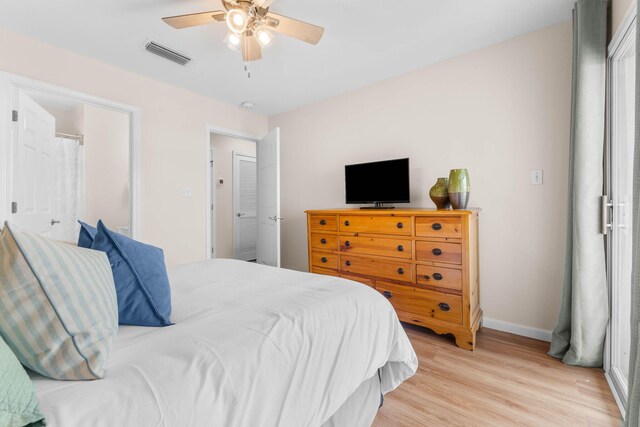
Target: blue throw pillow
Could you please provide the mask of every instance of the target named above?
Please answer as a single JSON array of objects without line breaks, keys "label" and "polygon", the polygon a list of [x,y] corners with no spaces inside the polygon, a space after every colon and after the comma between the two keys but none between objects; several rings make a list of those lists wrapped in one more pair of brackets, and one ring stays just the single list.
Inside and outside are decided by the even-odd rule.
[{"label": "blue throw pillow", "polygon": [[97,230],[96,228],[92,226],[81,221],[77,221],[81,226],[78,241],[78,246],[84,248],[91,249]]},{"label": "blue throw pillow", "polygon": [[162,249],[136,241],[107,229],[103,222],[99,221],[92,249],[106,252],[112,269],[116,290],[120,324],[142,326],[167,326],[172,324],[170,320],[171,308],[171,292]]}]

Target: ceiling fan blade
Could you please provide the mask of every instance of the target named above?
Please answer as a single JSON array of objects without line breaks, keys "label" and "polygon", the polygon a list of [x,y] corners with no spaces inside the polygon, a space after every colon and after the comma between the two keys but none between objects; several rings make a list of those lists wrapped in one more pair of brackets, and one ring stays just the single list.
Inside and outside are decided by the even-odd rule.
[{"label": "ceiling fan blade", "polygon": [[179,29],[202,25],[208,24],[214,21],[223,21],[225,18],[225,11],[212,11],[190,14],[168,17],[162,18],[163,21],[174,28]]},{"label": "ceiling fan blade", "polygon": [[275,1],[273,0],[254,0],[254,2],[253,2],[255,6],[266,9],[267,8]]},{"label": "ceiling fan blade", "polygon": [[258,60],[262,58],[261,48],[255,37],[251,35],[244,34],[242,40],[242,55],[245,62]]},{"label": "ceiling fan blade", "polygon": [[284,16],[269,11],[266,18],[270,18],[267,23],[272,27],[274,31],[293,37],[300,40],[314,45],[318,43],[322,37],[324,32],[324,28],[308,23]]}]

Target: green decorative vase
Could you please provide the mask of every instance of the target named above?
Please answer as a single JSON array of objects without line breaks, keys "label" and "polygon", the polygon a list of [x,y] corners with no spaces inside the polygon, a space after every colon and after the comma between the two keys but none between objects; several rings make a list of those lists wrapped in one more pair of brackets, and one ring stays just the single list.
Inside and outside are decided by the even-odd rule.
[{"label": "green decorative vase", "polygon": [[440,210],[447,209],[450,203],[448,191],[448,178],[438,178],[436,183],[433,185],[429,191],[429,195],[431,199],[436,206]]},{"label": "green decorative vase", "polygon": [[466,209],[469,201],[470,185],[469,175],[467,169],[452,169],[449,176],[448,191],[451,205],[453,209]]}]

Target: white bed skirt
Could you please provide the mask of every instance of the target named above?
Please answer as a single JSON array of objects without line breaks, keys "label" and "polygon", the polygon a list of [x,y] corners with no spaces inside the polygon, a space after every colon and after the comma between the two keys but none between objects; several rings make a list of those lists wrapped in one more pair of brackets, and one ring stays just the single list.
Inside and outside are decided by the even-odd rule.
[{"label": "white bed skirt", "polygon": [[322,425],[322,427],[370,427],[382,403],[381,385],[378,373],[371,378],[362,383],[361,385],[329,420]]}]

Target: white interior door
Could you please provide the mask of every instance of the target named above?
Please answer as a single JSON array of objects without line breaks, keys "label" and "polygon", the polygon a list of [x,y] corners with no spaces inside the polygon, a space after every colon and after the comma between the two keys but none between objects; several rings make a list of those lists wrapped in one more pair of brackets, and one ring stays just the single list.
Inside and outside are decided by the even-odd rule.
[{"label": "white interior door", "polygon": [[256,158],[253,156],[245,155],[233,152],[233,179],[234,231],[234,257],[239,260],[252,261],[257,259],[257,179]]},{"label": "white interior door", "polygon": [[611,210],[608,262],[611,292],[611,315],[609,341],[610,349],[607,373],[619,399],[626,406],[628,391],[629,362],[631,337],[630,325],[631,309],[632,249],[633,175],[635,116],[635,63],[636,57],[635,26],[626,35],[610,59],[610,141],[609,154],[610,162],[608,170],[609,194]]},{"label": "white interior door", "polygon": [[12,172],[12,196],[11,201],[15,203],[12,207],[10,220],[24,230],[44,235],[49,236],[52,228],[56,221],[53,217],[53,205],[55,137],[55,118],[29,97],[23,91],[18,91],[17,103],[18,118],[14,141],[14,152]]},{"label": "white interior door", "polygon": [[216,223],[216,188],[217,180],[215,151],[213,147],[210,147],[209,151],[210,157],[209,163],[210,167],[210,200],[211,202],[209,207],[210,211],[210,242],[209,254],[210,258],[216,258]]},{"label": "white interior door", "polygon": [[257,263],[280,267],[280,223],[282,219],[280,215],[280,181],[279,128],[275,128],[257,143],[258,195],[258,238]]}]

